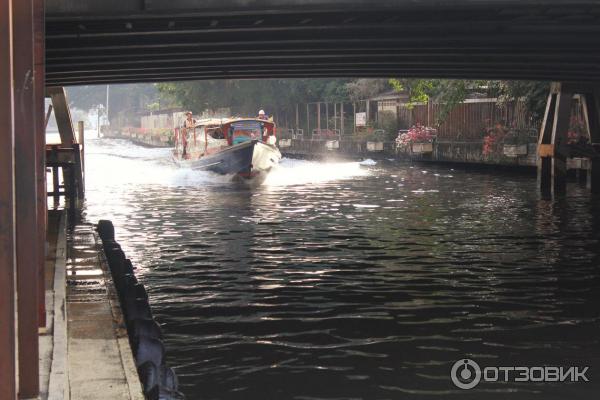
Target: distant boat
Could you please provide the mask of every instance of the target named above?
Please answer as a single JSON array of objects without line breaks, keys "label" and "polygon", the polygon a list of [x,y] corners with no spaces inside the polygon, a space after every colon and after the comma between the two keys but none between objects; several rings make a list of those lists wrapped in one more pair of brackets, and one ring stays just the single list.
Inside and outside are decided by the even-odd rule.
[{"label": "distant boat", "polygon": [[175,146],[173,152],[173,159],[179,166],[190,168],[194,170],[204,170],[226,175],[231,175],[245,179],[252,179],[260,176],[264,177],[281,160],[281,154],[276,145],[276,129],[274,121],[255,118],[230,118],[228,119],[209,119],[197,121],[194,128],[178,128],[175,133]]}]

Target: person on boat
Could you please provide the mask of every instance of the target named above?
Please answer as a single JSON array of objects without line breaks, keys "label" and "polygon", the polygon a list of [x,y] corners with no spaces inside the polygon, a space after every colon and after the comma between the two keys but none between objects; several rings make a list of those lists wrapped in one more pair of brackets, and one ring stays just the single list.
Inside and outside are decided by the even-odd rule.
[{"label": "person on boat", "polygon": [[258,117],[256,118],[263,120],[268,120],[268,119],[267,115],[266,115],[264,110],[261,109],[258,113]]},{"label": "person on boat", "polygon": [[189,132],[195,128],[196,121],[193,117],[193,113],[191,111],[187,111],[186,114],[186,119],[184,122],[182,131],[183,133],[182,137],[183,151],[182,155],[185,157],[187,154],[187,145],[189,136]]}]

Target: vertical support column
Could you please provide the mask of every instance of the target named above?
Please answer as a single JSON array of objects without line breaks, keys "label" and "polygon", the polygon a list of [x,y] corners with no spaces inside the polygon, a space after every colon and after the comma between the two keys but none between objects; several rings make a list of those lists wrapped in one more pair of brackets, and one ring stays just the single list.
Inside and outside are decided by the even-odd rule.
[{"label": "vertical support column", "polygon": [[37,213],[38,217],[37,234],[37,249],[39,256],[38,274],[39,318],[39,326],[45,328],[46,324],[45,285],[45,263],[47,220],[47,193],[45,162],[45,136],[46,122],[44,117],[45,109],[45,20],[44,0],[34,0],[33,18],[34,22],[34,83],[36,154],[37,196]]},{"label": "vertical support column", "polygon": [[0,399],[15,400],[17,391],[16,382],[15,307],[15,246],[14,177],[14,151],[13,99],[14,93],[12,76],[13,70],[13,61],[11,49],[12,37],[11,33],[12,27],[11,0],[0,0],[0,83],[0,147],[2,154],[0,161],[0,308],[0,379]]},{"label": "vertical support column", "polygon": [[[597,146],[600,142],[600,90],[596,89],[587,93],[582,96],[584,118],[589,134],[589,142],[595,147],[597,152],[600,150]],[[590,162],[587,179],[587,183],[592,193],[596,194],[600,194],[600,158],[596,157],[591,157]]]},{"label": "vertical support column", "polygon": [[571,111],[571,107],[573,99],[573,93],[566,85],[562,84],[560,91],[557,95],[556,104],[556,110],[554,116],[554,121],[552,135],[552,143],[554,147],[554,155],[552,159],[552,195],[562,195],[566,194],[567,176],[567,171],[565,147],[568,143],[568,133]]},{"label": "vertical support column", "polygon": [[33,0],[13,1],[13,73],[14,89],[15,169],[16,252],[17,270],[18,348],[18,366],[19,398],[37,397],[39,393],[39,384],[38,293],[39,255],[37,241],[37,171],[36,146],[34,100],[34,75]]},{"label": "vertical support column", "polygon": [[555,153],[554,138],[554,134],[557,116],[558,103],[561,87],[561,83],[553,83],[551,87],[547,102],[546,109],[542,125],[538,142],[538,183],[542,194],[546,196],[550,196],[553,188],[553,160]]},{"label": "vertical support column", "polygon": [[329,113],[328,104],[326,101],[325,105],[326,117],[326,129],[329,130]]}]

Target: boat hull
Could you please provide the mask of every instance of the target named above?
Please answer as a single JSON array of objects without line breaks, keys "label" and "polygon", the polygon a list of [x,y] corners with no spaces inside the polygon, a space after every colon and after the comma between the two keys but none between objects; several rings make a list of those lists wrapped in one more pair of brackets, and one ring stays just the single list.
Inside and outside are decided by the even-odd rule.
[{"label": "boat hull", "polygon": [[269,170],[279,163],[281,158],[281,154],[275,146],[269,145],[255,140],[232,146],[213,154],[204,156],[195,160],[188,160],[175,157],[175,161],[181,166],[190,168],[194,170],[204,170],[226,175],[236,175],[242,178],[248,179],[268,173]]}]

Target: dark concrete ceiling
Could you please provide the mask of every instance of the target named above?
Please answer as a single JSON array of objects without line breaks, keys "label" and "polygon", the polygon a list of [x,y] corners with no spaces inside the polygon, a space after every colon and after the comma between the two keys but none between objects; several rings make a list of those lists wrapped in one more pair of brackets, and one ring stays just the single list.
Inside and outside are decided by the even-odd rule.
[{"label": "dark concrete ceiling", "polygon": [[48,86],[181,80],[196,79],[308,77],[416,77],[561,80],[568,81],[600,81],[600,0],[395,0],[203,0],[46,0],[46,77]]}]

